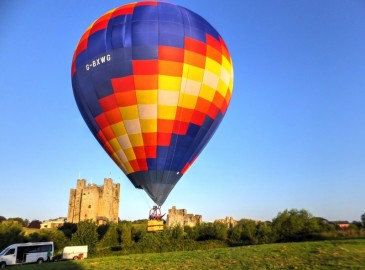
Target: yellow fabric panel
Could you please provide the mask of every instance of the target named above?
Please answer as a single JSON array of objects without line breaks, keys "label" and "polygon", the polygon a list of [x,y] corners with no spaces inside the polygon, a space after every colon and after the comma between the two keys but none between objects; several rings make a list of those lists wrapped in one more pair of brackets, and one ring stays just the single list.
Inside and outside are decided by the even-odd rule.
[{"label": "yellow fabric panel", "polygon": [[230,92],[232,93],[233,87],[234,74],[233,69],[233,64],[231,67],[231,79],[229,85]]},{"label": "yellow fabric panel", "polygon": [[136,119],[132,120],[125,120],[124,122],[128,135],[133,134],[141,133],[141,129],[139,119]]},{"label": "yellow fabric panel", "polygon": [[231,78],[231,74],[229,69],[229,71],[224,68],[222,68],[221,71],[220,79],[228,86]]},{"label": "yellow fabric panel", "polygon": [[116,137],[117,137],[127,134],[124,124],[122,122],[112,125],[111,126],[112,130]]},{"label": "yellow fabric panel", "polygon": [[134,153],[133,148],[127,148],[129,149],[125,149],[124,152],[128,160],[128,161],[136,159],[136,157]]},{"label": "yellow fabric panel", "polygon": [[196,105],[197,100],[197,96],[193,96],[188,94],[184,94],[184,93],[180,95],[179,102],[179,107],[191,109],[194,109]]},{"label": "yellow fabric panel", "polygon": [[222,66],[218,63],[212,59],[208,57],[207,56],[205,70],[207,70],[218,76],[220,76],[221,72],[221,68]]},{"label": "yellow fabric panel", "polygon": [[111,157],[114,161],[116,161],[119,166],[120,164],[121,166],[122,162],[118,156],[116,152],[114,152]]},{"label": "yellow fabric panel", "polygon": [[222,67],[226,69],[227,71],[231,71],[232,67],[232,65],[230,61],[231,60],[229,60],[225,57],[223,55],[222,60]]},{"label": "yellow fabric panel", "polygon": [[189,94],[194,96],[198,96],[202,85],[201,81],[196,81],[184,78],[182,82],[182,86],[181,91],[183,93]]},{"label": "yellow fabric panel", "polygon": [[122,149],[127,149],[132,147],[130,140],[128,135],[127,134],[119,137],[117,137],[117,139],[119,144]]},{"label": "yellow fabric panel", "polygon": [[158,119],[175,119],[176,112],[177,106],[170,106],[162,105],[158,105]]},{"label": "yellow fabric panel", "polygon": [[157,104],[140,104],[142,105],[138,105],[139,113],[139,118],[142,119],[153,119],[157,118]]},{"label": "yellow fabric panel", "polygon": [[142,133],[152,133],[157,132],[157,118],[155,119],[140,119],[141,129]]},{"label": "yellow fabric panel", "polygon": [[202,81],[204,74],[204,69],[192,65],[186,64],[184,64],[183,69],[183,76],[181,77],[188,79],[200,82]]},{"label": "yellow fabric panel", "polygon": [[123,163],[123,167],[124,165],[124,163],[128,161],[128,160],[123,150],[119,150],[118,152],[117,150],[117,154],[120,159]]},{"label": "yellow fabric panel", "polygon": [[[181,85],[181,77],[170,76],[164,75],[159,75],[158,78],[158,85],[159,89],[166,90],[176,91],[180,91]],[[137,95],[137,99],[138,101],[138,97]]]},{"label": "yellow fabric panel", "polygon": [[139,117],[138,110],[138,106],[136,105],[131,105],[133,106],[121,107],[118,109],[120,110],[123,120],[129,120],[138,119]]},{"label": "yellow fabric panel", "polygon": [[227,93],[228,89],[228,85],[224,82],[221,80],[220,79],[218,84],[217,91],[223,96],[221,97],[225,97]]},{"label": "yellow fabric panel", "polygon": [[213,101],[215,93],[215,89],[212,88],[207,85],[203,84],[202,83],[201,89],[199,95],[201,97],[211,102]]},{"label": "yellow fabric panel", "polygon": [[164,105],[177,106],[179,98],[179,95],[180,93],[176,91],[172,91],[160,90],[158,92],[158,104]]},{"label": "yellow fabric panel", "polygon": [[203,80],[203,84],[205,84],[214,89],[216,89],[218,85],[219,80],[219,76],[207,70],[206,69]]},{"label": "yellow fabric panel", "polygon": [[132,167],[129,162],[125,162],[124,164],[128,172],[128,174],[131,173],[135,172],[134,171]]},{"label": "yellow fabric panel", "polygon": [[143,141],[142,134],[140,133],[138,134],[130,134],[129,137],[131,143],[133,147],[139,146],[143,146]]},{"label": "yellow fabric panel", "polygon": [[115,152],[116,151],[121,150],[121,147],[117,139],[118,138],[115,138],[109,141],[109,142]]},{"label": "yellow fabric panel", "polygon": [[137,90],[136,92],[137,100],[138,104],[157,104],[157,100],[158,92],[157,90]]}]

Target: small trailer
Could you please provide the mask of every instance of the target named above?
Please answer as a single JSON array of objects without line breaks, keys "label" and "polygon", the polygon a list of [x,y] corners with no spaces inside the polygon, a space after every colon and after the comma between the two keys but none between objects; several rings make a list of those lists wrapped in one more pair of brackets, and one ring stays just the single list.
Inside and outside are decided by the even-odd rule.
[{"label": "small trailer", "polygon": [[88,252],[88,246],[86,245],[84,246],[68,246],[64,247],[62,254],[62,259],[65,260],[79,260],[87,258]]}]

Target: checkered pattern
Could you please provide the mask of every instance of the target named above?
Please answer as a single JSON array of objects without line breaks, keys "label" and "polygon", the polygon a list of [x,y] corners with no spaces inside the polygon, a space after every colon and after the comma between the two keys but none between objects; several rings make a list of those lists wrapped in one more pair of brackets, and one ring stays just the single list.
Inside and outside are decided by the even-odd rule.
[{"label": "checkered pattern", "polygon": [[231,57],[223,40],[214,28],[200,16],[184,8],[172,4],[159,2],[141,2],[126,5],[110,11],[91,24],[80,40],[73,57],[72,66],[72,83],[77,104],[88,126],[98,141],[119,167],[128,175],[138,172],[154,170],[161,171],[167,170],[184,174],[211,138],[222,119],[231,99],[233,83],[233,70]]}]

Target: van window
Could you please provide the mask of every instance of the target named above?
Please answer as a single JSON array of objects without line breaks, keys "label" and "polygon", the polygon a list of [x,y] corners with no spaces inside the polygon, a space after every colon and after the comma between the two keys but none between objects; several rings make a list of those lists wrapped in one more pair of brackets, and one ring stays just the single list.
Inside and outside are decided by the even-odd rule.
[{"label": "van window", "polygon": [[6,253],[5,255],[11,255],[15,253],[15,249],[13,248],[11,249],[9,249]]}]

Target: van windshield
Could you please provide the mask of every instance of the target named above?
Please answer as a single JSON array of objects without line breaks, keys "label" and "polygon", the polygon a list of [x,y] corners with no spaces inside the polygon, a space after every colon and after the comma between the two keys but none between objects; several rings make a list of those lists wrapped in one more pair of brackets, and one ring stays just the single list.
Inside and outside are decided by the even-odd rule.
[{"label": "van windshield", "polygon": [[9,249],[10,248],[5,248],[4,250],[0,252],[0,256],[4,255]]}]

